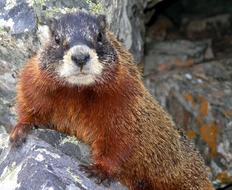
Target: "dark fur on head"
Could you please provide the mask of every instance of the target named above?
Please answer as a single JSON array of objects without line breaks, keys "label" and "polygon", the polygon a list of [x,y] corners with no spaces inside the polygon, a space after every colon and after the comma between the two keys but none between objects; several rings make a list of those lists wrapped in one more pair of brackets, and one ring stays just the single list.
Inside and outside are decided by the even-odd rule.
[{"label": "dark fur on head", "polygon": [[41,64],[41,68],[49,70],[54,71],[58,64],[62,64],[63,58],[65,54],[68,50],[74,46],[79,45],[85,45],[92,49],[96,51],[98,58],[99,62],[105,65],[105,64],[110,65],[114,63],[117,57],[117,54],[113,46],[107,37],[107,24],[106,19],[104,15],[94,15],[81,11],[76,13],[72,13],[64,15],[58,19],[53,19],[48,23],[49,30],[49,34],[50,38],[46,44],[42,49],[40,57]]}]

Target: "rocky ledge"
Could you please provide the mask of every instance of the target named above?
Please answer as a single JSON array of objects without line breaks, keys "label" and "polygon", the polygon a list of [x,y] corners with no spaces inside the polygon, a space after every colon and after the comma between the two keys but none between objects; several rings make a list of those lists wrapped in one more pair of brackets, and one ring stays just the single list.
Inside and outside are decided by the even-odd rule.
[{"label": "rocky ledge", "polygon": [[89,148],[84,144],[79,142],[74,138],[63,135],[54,131],[46,130],[34,130],[28,137],[23,146],[15,148],[10,146],[8,140],[8,134],[3,126],[0,126],[0,133],[0,189],[5,190],[38,190],[42,189],[44,190],[48,189],[61,190],[103,190],[110,189],[125,190],[127,189],[117,182],[112,183],[109,188],[102,185],[97,185],[92,178],[92,180],[86,177],[84,173],[80,171],[79,166],[81,164],[85,164],[89,163]]}]

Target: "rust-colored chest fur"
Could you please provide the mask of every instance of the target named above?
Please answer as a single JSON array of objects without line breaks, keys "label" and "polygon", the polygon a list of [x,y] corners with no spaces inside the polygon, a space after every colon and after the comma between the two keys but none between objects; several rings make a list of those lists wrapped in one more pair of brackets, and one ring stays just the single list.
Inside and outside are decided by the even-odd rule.
[{"label": "rust-colored chest fur", "polygon": [[[31,120],[31,123],[35,123],[47,125],[52,125],[57,130],[66,134],[73,135],[87,143],[93,143],[94,139],[98,139],[101,135],[103,136],[107,128],[113,127],[118,117],[124,117],[125,112],[128,107],[134,101],[129,101],[130,96],[126,93],[122,94],[120,89],[124,88],[124,86],[120,86],[117,90],[101,89],[99,94],[99,89],[89,88],[82,88],[62,86],[55,82],[45,73],[41,73],[37,62],[37,58],[35,57],[25,66],[22,72],[18,87],[18,93],[17,97],[18,101],[18,110],[19,118],[24,119],[23,115],[31,116],[31,119],[25,118],[26,121]],[[122,110],[123,107],[126,110]]]},{"label": "rust-colored chest fur", "polygon": [[[94,139],[98,139],[97,135],[98,136],[104,135],[104,130],[111,127],[112,123],[111,123],[117,115],[115,112],[117,108],[117,104],[120,104],[116,97],[108,94],[104,94],[104,96],[96,94],[96,92],[89,89],[85,89],[80,91],[73,89],[66,90],[58,92],[52,97],[53,103],[52,108],[51,123],[54,124],[58,131],[73,135],[87,143],[93,143]],[[111,120],[108,119],[111,118]]]}]

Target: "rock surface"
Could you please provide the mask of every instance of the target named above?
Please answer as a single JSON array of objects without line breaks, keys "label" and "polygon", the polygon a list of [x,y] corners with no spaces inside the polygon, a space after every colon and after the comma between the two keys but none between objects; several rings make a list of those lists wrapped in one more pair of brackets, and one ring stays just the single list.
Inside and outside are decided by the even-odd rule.
[{"label": "rock surface", "polygon": [[24,143],[22,147],[16,148],[8,145],[8,135],[3,127],[0,127],[0,151],[1,155],[0,160],[0,190],[37,190],[44,189],[67,190],[104,190],[108,189],[127,190],[120,185],[121,184],[115,182],[109,187],[105,187],[97,184],[86,177],[79,169],[79,164],[88,163],[89,157],[89,150],[87,146],[75,140],[75,138],[65,136],[54,131],[44,130],[39,130],[33,131],[31,135],[28,136],[26,143]]},{"label": "rock surface", "polygon": [[185,40],[174,40],[176,41],[155,42],[155,44],[152,40],[151,42],[147,44],[147,49],[150,49],[149,50],[146,54],[145,59],[145,63],[150,63],[145,65],[145,70],[144,68],[145,75],[152,73],[161,72],[167,70],[174,69],[180,67],[188,67],[193,65],[194,64],[203,62],[205,60],[214,58],[213,57],[213,55],[211,47],[211,43],[209,40],[197,42],[193,42]]},{"label": "rock surface", "polygon": [[146,37],[145,64],[145,76],[144,81],[149,90],[153,94],[172,116],[178,128],[180,128],[195,145],[203,156],[206,163],[210,169],[212,179],[216,188],[228,184],[232,185],[232,83],[232,57],[231,55],[232,45],[231,41],[232,37],[231,9],[227,4],[227,1],[205,0],[197,4],[195,0],[191,1],[180,0],[168,8],[164,14],[159,15],[149,28],[147,29],[148,33]]},{"label": "rock surface", "polygon": [[[183,55],[178,50],[178,48],[173,49],[179,53],[175,54],[170,50],[171,46],[169,41],[164,41],[161,46],[159,43],[155,43],[156,49],[162,49],[162,51],[155,51],[160,56],[156,57],[164,66],[162,71],[153,73],[150,70],[149,74],[145,77],[145,83],[150,91],[168,111],[172,115],[175,122],[179,128],[183,129],[190,140],[192,140],[205,159],[207,165],[210,166],[212,178],[216,183],[232,183],[232,125],[232,58],[216,59],[209,61],[204,61],[204,51],[200,43],[198,48],[192,48],[192,46],[184,46],[185,56],[194,50],[201,50],[195,54],[197,58],[195,64],[189,64],[188,59],[183,60],[184,67],[177,64],[174,68],[167,68],[165,64],[172,64],[171,60],[179,60]],[[165,56],[172,58],[164,63]],[[174,43],[177,47],[181,42]],[[156,65],[153,67],[157,69],[161,68]],[[163,56],[163,52],[167,53]],[[152,64],[151,59],[149,63]]]}]

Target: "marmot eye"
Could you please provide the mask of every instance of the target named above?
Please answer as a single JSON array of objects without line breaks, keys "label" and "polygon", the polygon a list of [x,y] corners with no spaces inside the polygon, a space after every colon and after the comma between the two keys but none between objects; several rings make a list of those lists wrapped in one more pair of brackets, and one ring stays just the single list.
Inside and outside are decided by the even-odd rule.
[{"label": "marmot eye", "polygon": [[100,32],[97,37],[97,41],[99,42],[103,42],[102,41],[103,36],[101,32]]},{"label": "marmot eye", "polygon": [[60,45],[60,41],[61,41],[58,35],[55,35],[55,42],[59,45]]}]

